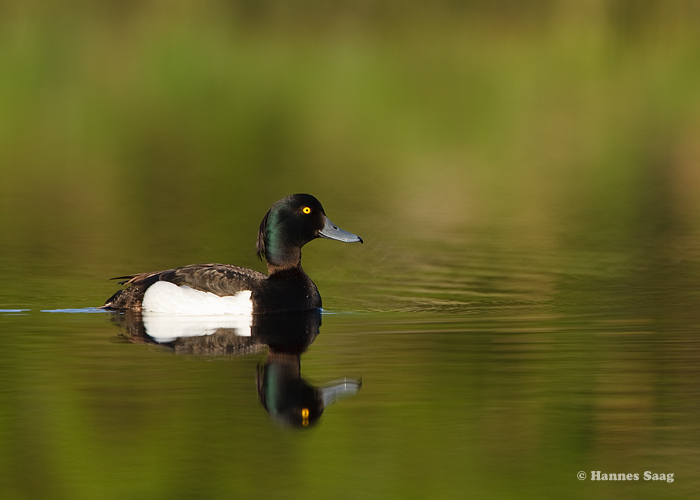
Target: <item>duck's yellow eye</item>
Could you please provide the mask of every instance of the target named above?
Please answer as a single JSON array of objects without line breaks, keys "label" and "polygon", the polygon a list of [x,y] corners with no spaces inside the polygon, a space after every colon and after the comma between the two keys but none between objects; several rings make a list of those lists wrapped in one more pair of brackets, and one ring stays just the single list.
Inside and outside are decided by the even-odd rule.
[{"label": "duck's yellow eye", "polygon": [[304,208],[303,206],[302,212],[305,214],[310,214],[312,210],[311,209],[310,207],[306,206]]}]

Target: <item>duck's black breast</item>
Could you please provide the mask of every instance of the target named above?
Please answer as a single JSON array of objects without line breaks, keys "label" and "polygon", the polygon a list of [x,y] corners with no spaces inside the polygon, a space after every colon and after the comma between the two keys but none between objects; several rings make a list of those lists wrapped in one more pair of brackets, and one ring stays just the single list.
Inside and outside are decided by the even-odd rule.
[{"label": "duck's black breast", "polygon": [[319,308],[322,306],[321,298],[316,286],[300,266],[296,268],[278,271],[267,277],[252,289],[253,313],[258,314],[301,311]]},{"label": "duck's black breast", "polygon": [[256,271],[225,264],[197,264],[159,272],[138,274],[124,277],[128,287],[117,292],[107,300],[103,307],[116,310],[141,310],[144,295],[150,286],[159,281],[164,281],[221,296],[231,296],[242,291],[250,290],[254,314],[259,314],[308,310],[321,307],[321,299],[316,286],[300,267],[279,271],[269,276]]}]

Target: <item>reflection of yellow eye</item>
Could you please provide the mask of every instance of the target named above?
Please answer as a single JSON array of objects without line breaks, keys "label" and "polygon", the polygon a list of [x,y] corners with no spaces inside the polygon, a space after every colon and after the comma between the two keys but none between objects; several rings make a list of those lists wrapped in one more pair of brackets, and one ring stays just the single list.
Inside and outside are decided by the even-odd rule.
[{"label": "reflection of yellow eye", "polygon": [[307,206],[308,207],[303,207],[302,212],[305,214],[310,214],[311,212],[311,208]]},{"label": "reflection of yellow eye", "polygon": [[302,420],[302,425],[304,426],[308,426],[309,422],[308,420],[309,416],[309,411],[307,408],[303,408],[301,412]]}]

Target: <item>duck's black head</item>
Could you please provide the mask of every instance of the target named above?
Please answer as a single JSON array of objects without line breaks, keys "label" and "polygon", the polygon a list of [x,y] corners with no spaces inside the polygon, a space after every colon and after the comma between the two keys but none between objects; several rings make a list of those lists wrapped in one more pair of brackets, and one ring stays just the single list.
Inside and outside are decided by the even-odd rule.
[{"label": "duck's black head", "polygon": [[256,248],[258,256],[267,260],[269,269],[274,270],[293,268],[300,264],[301,254],[300,250],[303,245],[316,238],[322,237],[345,242],[362,242],[362,238],[339,228],[328,219],[320,202],[314,197],[308,194],[295,194],[282,199],[275,203],[266,214],[260,226]]}]

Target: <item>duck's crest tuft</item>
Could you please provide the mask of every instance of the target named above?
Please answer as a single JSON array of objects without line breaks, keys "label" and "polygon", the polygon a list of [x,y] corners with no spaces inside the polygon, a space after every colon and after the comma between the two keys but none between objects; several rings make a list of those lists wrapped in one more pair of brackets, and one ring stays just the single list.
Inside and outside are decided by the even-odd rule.
[{"label": "duck's crest tuft", "polygon": [[269,209],[265,215],[260,225],[256,247],[256,251],[257,255],[260,260],[267,260],[267,257],[265,245],[265,236],[267,228],[268,220],[272,209]]}]

